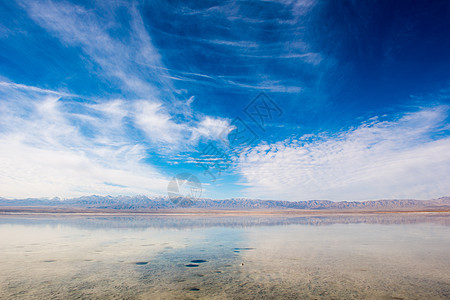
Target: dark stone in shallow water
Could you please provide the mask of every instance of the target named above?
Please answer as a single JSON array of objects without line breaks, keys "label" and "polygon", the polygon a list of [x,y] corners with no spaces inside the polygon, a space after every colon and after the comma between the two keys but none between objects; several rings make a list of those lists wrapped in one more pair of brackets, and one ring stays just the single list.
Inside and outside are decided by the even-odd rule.
[{"label": "dark stone in shallow water", "polygon": [[137,262],[134,264],[139,265],[145,265],[149,263],[147,262]]},{"label": "dark stone in shallow water", "polygon": [[196,264],[188,264],[184,266],[188,267],[197,267],[200,265]]},{"label": "dark stone in shallow water", "polygon": [[208,261],[200,259],[198,260],[192,260],[191,263],[204,263]]},{"label": "dark stone in shallow water", "polygon": [[191,288],[190,291],[198,291],[201,289],[197,288]]}]

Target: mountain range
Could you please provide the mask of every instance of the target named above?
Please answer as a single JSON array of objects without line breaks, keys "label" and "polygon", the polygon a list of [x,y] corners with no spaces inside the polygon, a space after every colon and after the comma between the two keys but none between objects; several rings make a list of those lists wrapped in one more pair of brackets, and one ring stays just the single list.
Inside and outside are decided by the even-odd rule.
[{"label": "mountain range", "polygon": [[450,210],[450,197],[444,197],[428,200],[401,199],[385,200],[357,201],[343,201],[337,202],[326,200],[292,201],[268,200],[237,198],[220,200],[206,199],[201,199],[195,200],[181,197],[177,198],[157,197],[150,198],[146,196],[99,196],[93,195],[76,198],[64,199],[57,198],[47,199],[30,198],[24,199],[10,199],[0,198],[0,211],[31,210],[54,211],[78,210],[113,211],[135,211],[140,212],[160,210],[175,210],[186,209],[211,210],[311,210],[364,211],[408,211],[412,210],[419,211],[423,211]]}]

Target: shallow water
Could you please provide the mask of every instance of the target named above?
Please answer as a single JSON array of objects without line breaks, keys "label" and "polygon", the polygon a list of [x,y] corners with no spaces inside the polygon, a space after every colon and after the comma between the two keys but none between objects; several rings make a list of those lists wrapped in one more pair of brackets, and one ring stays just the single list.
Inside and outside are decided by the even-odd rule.
[{"label": "shallow water", "polygon": [[362,299],[450,299],[450,214],[416,214],[357,215],[337,216],[160,216],[0,216],[0,299],[76,299],[80,298],[139,299],[188,299],[192,298],[243,299],[253,298]]}]

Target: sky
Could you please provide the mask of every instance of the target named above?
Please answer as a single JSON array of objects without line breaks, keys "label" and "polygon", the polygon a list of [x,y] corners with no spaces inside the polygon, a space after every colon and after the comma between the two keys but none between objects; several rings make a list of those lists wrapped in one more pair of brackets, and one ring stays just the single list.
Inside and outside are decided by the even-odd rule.
[{"label": "sky", "polygon": [[19,0],[0,2],[0,198],[55,197],[67,198],[89,195],[129,195],[166,196],[169,182],[179,174],[194,175],[202,184],[202,197],[217,199],[232,198],[252,198],[296,201],[317,200],[427,199],[450,195],[450,3],[446,1],[343,1],[288,0],[238,1],[98,1]]}]

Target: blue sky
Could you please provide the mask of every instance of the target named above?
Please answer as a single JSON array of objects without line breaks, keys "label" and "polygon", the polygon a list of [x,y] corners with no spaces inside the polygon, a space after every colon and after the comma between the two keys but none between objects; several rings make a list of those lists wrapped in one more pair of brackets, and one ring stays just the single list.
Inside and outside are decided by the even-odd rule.
[{"label": "blue sky", "polygon": [[12,198],[31,197],[71,197],[85,195],[166,195],[168,182],[178,173],[189,172],[198,177],[204,186],[203,196],[213,198],[242,197],[291,200],[327,199],[339,201],[396,198],[429,198],[450,195],[450,137],[449,133],[450,75],[450,3],[446,1],[155,1],[19,1],[0,2],[0,196]]}]

